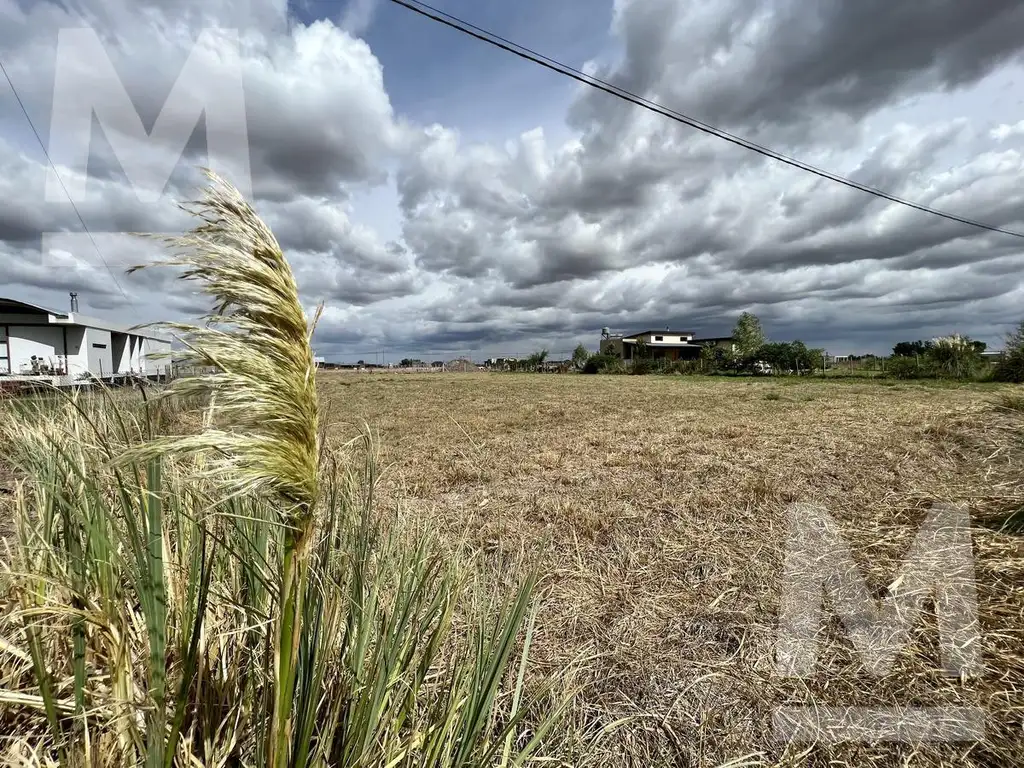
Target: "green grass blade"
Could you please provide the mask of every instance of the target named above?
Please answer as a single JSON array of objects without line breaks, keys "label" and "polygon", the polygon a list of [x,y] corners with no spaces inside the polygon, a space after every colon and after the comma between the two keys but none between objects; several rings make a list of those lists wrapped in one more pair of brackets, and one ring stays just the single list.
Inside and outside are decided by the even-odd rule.
[{"label": "green grass blade", "polygon": [[166,732],[166,638],[167,606],[163,562],[163,508],[160,459],[151,459],[147,467],[147,494],[144,501],[147,517],[148,542],[144,586],[146,597],[144,602],[149,644],[149,697],[153,707],[147,723],[147,768],[163,768]]},{"label": "green grass blade", "polygon": [[200,639],[203,629],[213,575],[213,563],[215,552],[213,548],[206,555],[207,541],[205,530],[200,533],[199,549],[201,566],[196,593],[196,606],[181,676],[175,698],[175,710],[167,740],[167,745],[164,757],[164,768],[171,768],[181,734],[181,728],[189,701],[189,694],[195,678],[199,662],[198,656]]}]

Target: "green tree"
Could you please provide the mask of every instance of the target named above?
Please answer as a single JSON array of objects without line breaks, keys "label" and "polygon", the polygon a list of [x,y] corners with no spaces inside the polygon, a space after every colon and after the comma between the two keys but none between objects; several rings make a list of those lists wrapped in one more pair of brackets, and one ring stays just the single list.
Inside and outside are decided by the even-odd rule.
[{"label": "green tree", "polygon": [[902,357],[912,357],[925,354],[930,346],[930,342],[920,340],[916,341],[905,341],[897,343],[893,348],[893,356]]},{"label": "green tree", "polygon": [[585,366],[587,361],[590,357],[590,354],[585,346],[581,342],[575,349],[572,355],[573,364],[577,371],[582,371]]},{"label": "green tree", "polygon": [[745,358],[754,355],[765,343],[766,339],[759,320],[756,316],[748,312],[743,312],[738,319],[732,333],[732,337],[735,344],[737,353],[740,358]]},{"label": "green tree", "polygon": [[806,371],[801,372],[811,373],[816,369],[823,366],[823,361],[825,354],[825,350],[822,348],[812,348],[807,350],[806,355],[806,363],[807,361]]},{"label": "green tree", "polygon": [[704,344],[700,352],[700,365],[702,373],[713,373],[722,370],[726,365],[726,360],[727,356],[725,350],[713,344]]},{"label": "green tree", "polygon": [[798,374],[803,374],[813,369],[814,365],[811,356],[811,350],[808,349],[805,343],[799,340],[796,340],[791,343],[791,361],[794,372]]},{"label": "green tree", "polygon": [[785,342],[773,342],[763,344],[758,348],[754,354],[750,356],[752,363],[759,360],[769,364],[771,366],[773,373],[777,373],[787,372],[791,367],[792,352],[790,344]]}]

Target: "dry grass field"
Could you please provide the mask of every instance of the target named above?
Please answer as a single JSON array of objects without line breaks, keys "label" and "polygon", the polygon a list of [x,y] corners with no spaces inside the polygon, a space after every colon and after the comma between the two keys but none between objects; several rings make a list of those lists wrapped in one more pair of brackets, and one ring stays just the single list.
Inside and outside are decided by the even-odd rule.
[{"label": "dry grass field", "polygon": [[[488,576],[513,578],[524,562],[538,562],[545,575],[535,643],[535,675],[586,655],[580,679],[584,685],[569,727],[595,727],[630,717],[607,737],[599,763],[614,766],[717,765],[750,755],[750,765],[1016,765],[1024,751],[1024,540],[984,527],[987,519],[1023,503],[1022,414],[998,407],[999,389],[821,381],[720,380],[682,377],[549,376],[524,374],[408,375],[324,373],[322,385],[339,439],[353,436],[365,421],[378,434],[385,467],[380,484],[381,507],[411,522],[426,523],[461,552],[478,552]],[[786,509],[793,502],[820,504],[840,521],[861,570],[882,598],[931,503],[966,503],[971,510],[985,670],[981,678],[962,683],[939,676],[934,620],[923,619],[892,675],[875,680],[862,669],[835,621],[829,624],[819,675],[808,681],[784,681],[775,674],[774,644],[786,534]],[[771,713],[778,704],[810,702],[831,706],[977,704],[989,711],[984,744],[807,747],[774,740]]]}]

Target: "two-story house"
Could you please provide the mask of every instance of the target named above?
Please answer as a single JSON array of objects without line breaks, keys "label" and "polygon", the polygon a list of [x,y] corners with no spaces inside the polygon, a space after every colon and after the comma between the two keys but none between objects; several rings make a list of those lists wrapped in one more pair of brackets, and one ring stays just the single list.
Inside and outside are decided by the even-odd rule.
[{"label": "two-story house", "polygon": [[626,335],[612,335],[606,327],[603,331],[599,349],[602,354],[614,355],[625,361],[630,361],[641,355],[648,358],[674,360],[690,360],[699,358],[701,349],[706,346],[715,346],[730,350],[734,347],[731,337],[696,338],[693,332],[667,329],[663,330],[648,330]]}]

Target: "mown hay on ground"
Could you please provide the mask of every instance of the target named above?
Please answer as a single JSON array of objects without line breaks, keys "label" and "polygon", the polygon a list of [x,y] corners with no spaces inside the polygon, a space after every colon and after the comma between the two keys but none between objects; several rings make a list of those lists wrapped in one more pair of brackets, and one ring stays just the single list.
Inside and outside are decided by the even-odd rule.
[{"label": "mown hay on ground", "polygon": [[[1019,483],[1024,467],[1019,439],[1024,427],[1019,413],[997,406],[1003,389],[906,384],[648,377],[551,377],[499,373],[442,377],[323,377],[322,390],[337,403],[335,431],[346,435],[365,419],[379,431],[389,469],[383,479],[383,504],[444,531],[453,547],[485,551],[489,576],[509,579],[522,551],[543,561],[546,588],[535,641],[542,675],[587,650],[589,685],[574,717],[587,724],[634,717],[611,734],[601,765],[715,765],[750,754],[758,765],[1016,765],[1023,745],[1021,717],[1024,710],[1024,540],[981,525],[1024,503]],[[880,681],[866,674],[837,623],[828,623],[819,675],[808,681],[785,681],[775,674],[775,641],[786,536],[785,510],[794,502],[822,505],[839,523],[877,598],[898,575],[901,560],[932,503],[967,503],[972,514],[985,673],[964,685],[938,675],[934,620],[922,620],[892,675]],[[982,744],[855,746],[788,746],[773,739],[772,712],[780,704],[805,702],[832,705],[978,705],[988,710],[987,737]]]}]

